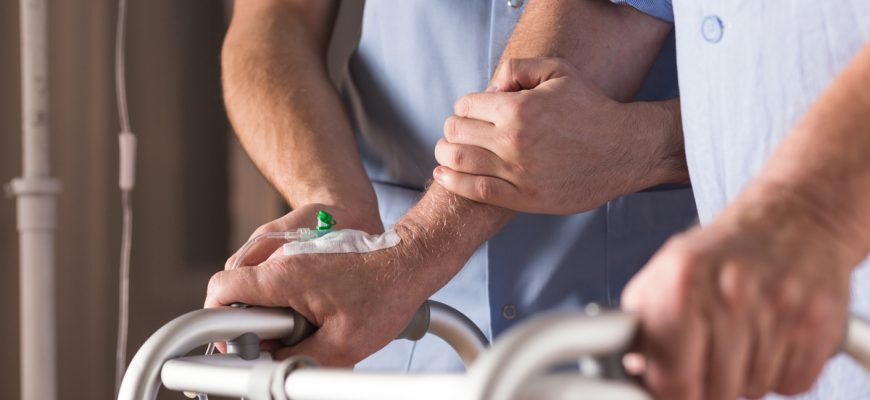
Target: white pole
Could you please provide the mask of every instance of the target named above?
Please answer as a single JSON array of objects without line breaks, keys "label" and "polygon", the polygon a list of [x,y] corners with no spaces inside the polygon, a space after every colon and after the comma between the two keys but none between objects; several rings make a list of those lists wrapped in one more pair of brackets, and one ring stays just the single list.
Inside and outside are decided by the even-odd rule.
[{"label": "white pole", "polygon": [[24,400],[52,400],[56,399],[55,326],[55,288],[54,281],[56,209],[56,198],[60,190],[60,183],[50,177],[50,147],[49,142],[47,17],[46,0],[20,0],[23,156],[23,176],[12,181],[11,191],[17,198],[17,225],[20,236],[20,256],[21,395]]}]

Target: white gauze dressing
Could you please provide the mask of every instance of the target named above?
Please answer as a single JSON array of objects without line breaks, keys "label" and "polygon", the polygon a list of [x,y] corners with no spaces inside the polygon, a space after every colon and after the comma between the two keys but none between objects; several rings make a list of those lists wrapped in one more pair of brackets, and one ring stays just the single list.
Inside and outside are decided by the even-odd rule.
[{"label": "white gauze dressing", "polygon": [[398,234],[393,230],[389,230],[382,234],[372,235],[362,231],[350,229],[332,231],[316,239],[304,241],[296,241],[284,244],[282,249],[285,256],[301,254],[344,253],[366,253],[386,249],[398,245],[401,240]]}]

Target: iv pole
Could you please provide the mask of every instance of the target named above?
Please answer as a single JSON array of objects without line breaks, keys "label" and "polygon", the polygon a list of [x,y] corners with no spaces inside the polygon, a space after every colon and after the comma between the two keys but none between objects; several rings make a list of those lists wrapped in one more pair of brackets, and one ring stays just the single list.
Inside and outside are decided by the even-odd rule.
[{"label": "iv pole", "polygon": [[50,155],[48,93],[47,0],[20,0],[21,47],[23,175],[11,181],[10,190],[17,200],[17,226],[20,237],[20,331],[21,393],[22,399],[56,400],[55,287],[55,260],[56,200],[61,188],[60,182],[50,176]]}]

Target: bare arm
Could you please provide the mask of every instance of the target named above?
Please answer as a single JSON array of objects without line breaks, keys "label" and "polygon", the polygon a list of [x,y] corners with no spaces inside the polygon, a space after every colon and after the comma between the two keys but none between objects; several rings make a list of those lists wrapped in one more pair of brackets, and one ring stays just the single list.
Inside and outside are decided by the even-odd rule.
[{"label": "bare arm", "polygon": [[769,392],[793,395],[810,389],[829,358],[841,348],[849,308],[851,272],[870,251],[870,99],[866,89],[870,78],[870,47],[869,43],[812,107],[768,161],[762,171],[728,207],[708,225],[686,232],[668,242],[629,284],[623,295],[623,306],[639,315],[642,326],[640,348],[646,357],[644,382],[657,398],[675,399],[692,398],[733,399],[740,395],[755,399]]},{"label": "bare arm", "polygon": [[778,186],[805,200],[809,210],[815,210],[814,218],[829,228],[833,237],[847,247],[849,256],[844,261],[849,268],[853,267],[870,252],[870,93],[866,90],[870,81],[870,43],[868,43],[821,97],[769,161],[761,175],[751,186]]},{"label": "bare arm", "polygon": [[502,57],[502,61],[514,58],[553,57],[563,58],[573,65],[587,78],[599,86],[607,96],[619,101],[631,101],[641,86],[673,26],[628,6],[615,6],[608,0],[548,0],[530,2]]},{"label": "bare arm", "polygon": [[229,116],[242,144],[260,170],[293,208],[312,203],[354,208],[354,212],[336,216],[346,227],[353,218],[357,226],[371,230],[380,229],[375,196],[370,183],[363,170],[348,119],[335,89],[329,80],[326,62],[326,52],[337,10],[337,1],[247,0],[236,2],[232,22],[224,43],[222,57],[224,94]]}]

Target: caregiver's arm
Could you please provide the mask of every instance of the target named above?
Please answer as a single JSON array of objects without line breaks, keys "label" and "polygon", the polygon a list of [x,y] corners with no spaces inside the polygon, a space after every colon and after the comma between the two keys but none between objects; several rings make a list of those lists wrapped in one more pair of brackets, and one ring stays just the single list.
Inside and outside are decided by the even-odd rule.
[{"label": "caregiver's arm", "polygon": [[[523,18],[537,23],[518,26],[506,53],[505,61],[494,77],[488,93],[469,94],[457,102],[455,115],[446,120],[443,139],[436,146],[436,158],[441,165],[433,173],[437,182],[453,192],[469,199],[525,212],[564,214],[585,211],[599,206],[610,199],[661,184],[687,182],[688,177],[683,148],[678,99],[654,102],[627,102],[636,94],[673,26],[626,6],[615,6],[606,0],[560,0],[547,3],[532,2]],[[522,51],[525,45],[536,42],[549,44],[545,51]],[[560,56],[556,58],[521,58],[541,55]],[[577,29],[552,30],[552,26]]]},{"label": "caregiver's arm", "polygon": [[624,102],[631,101],[638,92],[669,34],[673,30],[673,25],[648,15],[630,6],[617,6],[606,0],[546,0],[530,2],[514,32],[501,58],[503,62],[512,59],[539,57],[557,57],[565,60],[576,68],[584,78],[598,86],[604,94],[615,100]]},{"label": "caregiver's arm", "polygon": [[336,90],[329,79],[326,61],[327,48],[338,6],[337,1],[246,0],[236,2],[231,24],[223,45],[222,58],[224,95],[229,115],[240,141],[259,169],[294,209],[314,202],[329,206],[342,226],[374,231],[381,230],[373,188],[363,170],[349,122]]},{"label": "caregiver's arm", "polygon": [[843,340],[850,295],[850,273],[870,251],[870,94],[866,89],[870,78],[870,47],[869,43],[815,103],[739,197],[708,225],[693,230],[668,242],[630,283],[623,294],[623,305],[637,314],[643,327],[640,348],[645,356],[644,383],[658,398],[731,400],[739,396],[757,398],[772,390],[784,394],[796,394],[810,389],[828,359],[839,350]]}]

